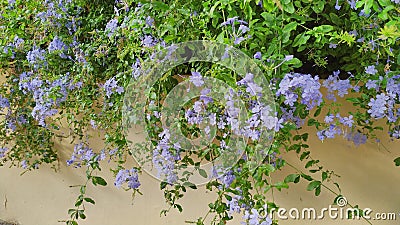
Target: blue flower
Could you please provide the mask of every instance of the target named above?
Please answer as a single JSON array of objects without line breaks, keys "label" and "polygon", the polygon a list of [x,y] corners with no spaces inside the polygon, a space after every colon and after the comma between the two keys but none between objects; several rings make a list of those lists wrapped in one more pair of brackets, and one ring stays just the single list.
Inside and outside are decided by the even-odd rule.
[{"label": "blue flower", "polygon": [[364,85],[368,88],[366,89],[373,89],[378,90],[377,80],[368,80],[366,84]]},{"label": "blue flower", "polygon": [[245,40],[245,38],[243,37],[238,37],[236,38],[235,39],[234,44],[237,45],[241,43],[241,42]]},{"label": "blue flower", "polygon": [[20,38],[16,35],[14,38],[14,46],[17,48],[21,48],[24,43],[24,39]]},{"label": "blue flower", "polygon": [[147,26],[152,27],[154,24],[154,19],[152,17],[148,16],[147,18],[146,16],[145,22]]},{"label": "blue flower", "polygon": [[316,106],[321,104],[322,100],[322,94],[320,91],[320,84],[318,81],[318,77],[313,78],[311,75],[307,74],[291,73],[287,73],[284,77],[280,83],[279,88],[276,93],[278,97],[282,95],[284,96],[286,100],[287,100],[285,104],[291,105],[294,103],[295,97],[297,97],[296,93],[292,90],[297,89],[301,91],[300,101],[303,104],[307,105],[307,109],[311,109]]},{"label": "blue flower", "polygon": [[[233,25],[235,21],[240,21],[242,20],[238,20],[238,16],[234,16],[236,17],[228,18],[225,22],[221,23],[221,26],[232,25]],[[242,22],[244,22],[243,20]]]},{"label": "blue flower", "polygon": [[70,159],[66,161],[68,166],[75,164],[75,167],[81,167],[83,162],[86,166],[89,166],[91,161],[100,161],[105,159],[106,158],[105,151],[103,150],[98,154],[94,152],[92,148],[89,148],[86,144],[81,142],[81,143],[75,145],[74,148],[73,154],[72,154]]},{"label": "blue flower", "polygon": [[222,179],[222,181],[226,188],[230,187],[230,186],[235,179],[236,178],[233,172],[234,171],[229,171],[225,174],[224,175]]},{"label": "blue flower", "polygon": [[228,215],[231,216],[232,216],[233,213],[239,213],[241,209],[241,207],[238,202],[238,201],[242,199],[242,196],[238,195],[234,195],[231,200],[229,200],[227,201],[227,205],[229,208]]},{"label": "blue flower", "polygon": [[348,94],[348,90],[352,88],[352,87],[349,80],[350,79],[342,80],[339,78],[340,71],[339,70],[333,72],[333,76],[329,76],[323,83],[323,86],[327,88],[328,90],[328,95],[327,97],[328,99],[336,101],[336,99],[333,93],[336,91],[337,91],[337,93],[340,97],[344,97],[344,95]]},{"label": "blue flower", "polygon": [[331,43],[329,44],[329,48],[337,48],[337,44]]},{"label": "blue flower", "polygon": [[118,27],[118,20],[116,19],[111,19],[107,24],[105,30],[106,33],[108,37],[110,37],[114,34]]},{"label": "blue flower", "polygon": [[27,160],[23,160],[21,163],[21,167],[24,169],[27,169],[28,168],[28,164]]},{"label": "blue flower", "polygon": [[10,107],[10,105],[9,100],[1,95],[0,96],[0,108],[3,108]]},{"label": "blue flower", "polygon": [[243,34],[249,31],[250,29],[245,25],[241,24],[238,29],[239,33],[240,31],[242,35]]},{"label": "blue flower", "polygon": [[151,35],[145,35],[145,36],[142,41],[142,45],[145,47],[151,47],[155,45],[156,45],[157,41],[158,40],[154,39]]},{"label": "blue flower", "polygon": [[208,94],[212,91],[210,90],[212,89],[206,88],[204,89],[199,93],[201,94],[199,98],[200,100],[204,102],[205,106],[206,105],[213,102],[213,98],[206,95]]},{"label": "blue flower", "polygon": [[106,92],[107,99],[108,98],[110,98],[113,93],[116,92],[119,94],[123,93],[124,92],[124,88],[120,86],[117,85],[117,80],[116,82],[115,77],[113,77],[108,80],[107,80],[103,86],[103,87]]},{"label": "blue flower", "polygon": [[5,153],[9,150],[8,149],[7,147],[0,147],[0,158],[1,158],[5,157]]},{"label": "blue flower", "polygon": [[339,122],[346,126],[351,127],[352,127],[353,123],[354,123],[353,118],[353,116],[351,115],[347,117],[339,117]]},{"label": "blue flower", "polygon": [[55,36],[52,42],[51,41],[48,47],[49,52],[51,52],[61,50],[67,50],[67,47],[63,41],[57,36]]},{"label": "blue flower", "polygon": [[372,66],[369,66],[365,68],[365,72],[368,74],[374,75],[379,71],[376,70],[374,65],[370,65]]},{"label": "blue flower", "polygon": [[253,57],[255,58],[253,59],[257,59],[261,60],[262,58],[261,52],[256,52]]},{"label": "blue flower", "polygon": [[242,222],[242,224],[251,225],[271,225],[272,223],[272,222],[271,218],[267,215],[266,214],[263,218],[259,213],[258,210],[254,208],[245,210],[245,214],[243,217],[244,220],[248,223]]},{"label": "blue flower", "polygon": [[325,123],[329,123],[328,124],[333,122],[333,121],[335,117],[333,114],[330,114],[324,117],[326,118],[324,119]]},{"label": "blue flower", "polygon": [[195,86],[199,87],[203,85],[204,85],[204,83],[202,75],[198,72],[191,72],[192,75],[190,76],[190,80]]},{"label": "blue flower", "polygon": [[335,8],[336,10],[340,10],[341,9],[341,5],[340,7],[338,0],[336,0]]},{"label": "blue flower", "polygon": [[[168,129],[164,129],[162,133],[158,135],[162,139],[158,141],[158,145],[153,151],[153,156],[152,161],[154,166],[158,171],[158,177],[162,179],[170,184],[174,183],[178,178],[175,169],[175,161],[180,159],[179,150],[175,148],[176,152],[172,152],[171,146],[169,138],[170,138],[170,134]],[[176,145],[173,146],[177,147]]]},{"label": "blue flower", "polygon": [[38,47],[34,46],[32,50],[27,53],[27,59],[30,64],[34,66],[34,68],[37,68],[44,64],[46,64],[46,62],[44,62],[45,58],[45,50],[43,50]]},{"label": "blue flower", "polygon": [[128,184],[128,188],[133,189],[137,189],[141,185],[138,178],[138,174],[136,169],[134,168],[130,170],[121,169],[116,176],[116,181],[115,179],[114,185],[118,188],[120,188],[123,184],[127,182]]},{"label": "blue flower", "polygon": [[386,104],[389,97],[383,93],[380,94],[376,96],[376,99],[372,98],[371,97],[369,104],[368,102],[368,106],[370,106],[370,108],[367,112],[373,117],[377,119],[383,118],[385,116],[385,112],[387,109]]},{"label": "blue flower", "polygon": [[350,4],[350,8],[354,10],[356,9],[356,4],[358,0],[352,0],[348,1],[350,0],[346,1]]},{"label": "blue flower", "polygon": [[353,143],[357,146],[362,145],[360,144],[365,144],[367,140],[367,136],[357,131],[354,131],[349,133],[345,136],[348,141],[353,141]]}]

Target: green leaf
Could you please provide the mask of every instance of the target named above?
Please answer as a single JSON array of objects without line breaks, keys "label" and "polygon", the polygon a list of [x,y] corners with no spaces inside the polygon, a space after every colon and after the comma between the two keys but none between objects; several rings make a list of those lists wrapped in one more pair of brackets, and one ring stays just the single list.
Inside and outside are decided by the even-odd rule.
[{"label": "green leaf", "polygon": [[391,1],[389,0],[378,0],[379,4],[384,7],[391,5]]},{"label": "green leaf", "polygon": [[77,212],[77,210],[75,209],[69,209],[68,212],[68,214],[72,215],[72,214]]},{"label": "green leaf", "polygon": [[326,33],[331,31],[335,28],[333,26],[329,25],[321,25],[317,27],[314,27],[313,30],[320,33]]},{"label": "green leaf", "polygon": [[96,185],[98,184],[102,186],[106,186],[107,184],[107,183],[102,177],[94,176],[93,175],[92,180],[93,185],[97,186]]},{"label": "green leaf", "polygon": [[365,0],[364,9],[363,9],[365,14],[367,15],[371,13],[371,10],[370,10],[373,5],[374,1],[375,0]]},{"label": "green leaf", "polygon": [[311,181],[314,179],[310,176],[305,174],[301,174],[301,178],[302,177],[307,180],[310,181]]},{"label": "green leaf", "polygon": [[80,213],[79,216],[81,219],[86,219],[86,215],[84,213]]},{"label": "green leaf", "polygon": [[91,198],[84,198],[85,201],[94,205],[95,203],[95,201]]},{"label": "green leaf", "polygon": [[321,182],[319,181],[313,181],[310,183],[309,184],[307,187],[307,190],[310,191],[314,190],[315,189],[321,185]]},{"label": "green leaf", "polygon": [[340,25],[342,24],[342,20],[334,13],[330,13],[329,15],[332,22],[336,25]]},{"label": "green leaf", "polygon": [[322,12],[324,8],[325,2],[326,1],[318,1],[314,3],[312,7],[313,11],[318,14]]},{"label": "green leaf", "polygon": [[270,12],[274,10],[275,6],[273,2],[272,1],[264,0],[263,1],[263,8]]},{"label": "green leaf", "polygon": [[156,11],[161,10],[165,11],[169,9],[169,6],[166,4],[162,2],[158,1],[153,1],[150,3],[152,3],[154,8]]},{"label": "green leaf", "polygon": [[300,178],[300,175],[298,174],[289,174],[284,180],[285,183],[289,183],[292,182],[297,183]]},{"label": "green leaf", "polygon": [[199,173],[202,177],[207,178],[208,177],[206,171],[203,169],[199,168]]},{"label": "green leaf", "polygon": [[69,225],[77,225],[79,224],[75,221],[67,221],[66,224]]},{"label": "green leaf", "polygon": [[378,17],[383,20],[387,20],[388,18],[388,13],[391,9],[392,10],[396,8],[392,5],[388,5],[390,6],[386,6],[385,9],[378,14]]},{"label": "green leaf", "polygon": [[323,173],[322,171],[322,180],[325,181],[328,177],[328,173],[324,171]]},{"label": "green leaf", "polygon": [[282,188],[288,188],[289,187],[287,183],[283,182],[278,182],[273,185],[273,186],[279,190],[280,192]]},{"label": "green leaf", "polygon": [[190,182],[187,181],[183,183],[183,186],[185,186],[189,187],[193,189],[197,189],[197,186],[194,184]]},{"label": "green leaf", "polygon": [[397,64],[400,64],[400,52],[397,57]]},{"label": "green leaf", "polygon": [[290,3],[283,6],[284,11],[285,11],[291,14],[295,12],[295,10],[294,6],[292,2],[290,2]]},{"label": "green leaf", "polygon": [[76,200],[75,207],[78,207],[82,205],[83,200],[82,199],[77,201]]},{"label": "green leaf", "polygon": [[295,22],[288,23],[290,24],[285,25],[282,31],[285,33],[287,33],[293,30],[295,30],[298,24],[298,23],[294,21]]},{"label": "green leaf", "polygon": [[313,118],[310,118],[307,123],[308,126],[312,126],[316,123],[314,122],[318,122]]},{"label": "green leaf", "polygon": [[318,107],[315,113],[314,112],[314,117],[316,117],[321,113],[322,107]]},{"label": "green leaf", "polygon": [[396,166],[400,166],[400,157],[399,157],[394,160]]},{"label": "green leaf", "polygon": [[310,37],[311,36],[304,34],[306,33],[300,33],[302,34],[298,34],[295,38],[293,42],[293,47],[301,46],[302,45],[306,44],[308,40]]},{"label": "green leaf", "polygon": [[162,181],[160,184],[160,190],[166,189],[164,188],[169,184],[166,182]]},{"label": "green leaf", "polygon": [[174,205],[175,208],[177,208],[179,212],[182,212],[183,210],[182,206],[178,204]]},{"label": "green leaf", "polygon": [[310,151],[306,151],[302,153],[300,157],[300,159],[301,161],[305,159],[306,157],[307,159],[310,154]]},{"label": "green leaf", "polygon": [[80,191],[81,194],[85,194],[86,190],[86,186],[81,186]]},{"label": "green leaf", "polygon": [[319,196],[321,192],[321,186],[318,186],[315,190],[315,196]]},{"label": "green leaf", "polygon": [[290,33],[291,31],[296,29],[298,24],[297,22],[292,22],[286,25],[285,26],[282,30],[282,43],[286,43],[288,42],[290,37]]}]

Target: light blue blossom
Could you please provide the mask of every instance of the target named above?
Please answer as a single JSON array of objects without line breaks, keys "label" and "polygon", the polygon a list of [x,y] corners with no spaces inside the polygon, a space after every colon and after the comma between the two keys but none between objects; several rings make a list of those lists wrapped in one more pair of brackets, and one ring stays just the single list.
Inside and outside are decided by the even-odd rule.
[{"label": "light blue blossom", "polygon": [[108,37],[111,37],[116,31],[118,27],[118,20],[116,19],[111,19],[107,24],[105,29],[105,33],[106,33]]},{"label": "light blue blossom", "polygon": [[113,93],[116,92],[119,94],[123,93],[124,92],[124,88],[118,85],[117,86],[117,82],[115,78],[116,77],[113,77],[108,80],[107,80],[103,86],[104,89],[106,93],[107,98],[110,98]]},{"label": "light blue blossom", "polygon": [[371,98],[369,104],[368,102],[368,106],[370,106],[370,108],[367,112],[371,115],[371,117],[378,119],[382,118],[385,116],[385,112],[387,109],[386,105],[387,101],[389,98],[386,94],[382,93],[378,95],[377,95],[375,99],[373,98]]},{"label": "light blue blossom", "polygon": [[0,108],[2,109],[7,107],[11,107],[10,106],[9,100],[1,95],[0,96]]},{"label": "light blue blossom", "polygon": [[191,72],[192,75],[190,76],[190,80],[195,86],[199,87],[203,85],[204,85],[204,83],[202,75],[198,72]]},{"label": "light blue blossom", "polygon": [[256,52],[253,57],[255,58],[253,59],[257,59],[261,60],[262,59],[262,55],[261,52]]},{"label": "light blue blossom", "polygon": [[34,46],[32,50],[27,53],[27,59],[30,64],[34,66],[34,68],[37,68],[44,64],[46,64],[45,59],[45,50],[43,50],[38,47]]},{"label": "light blue blossom", "polygon": [[0,147],[0,159],[5,157],[5,154],[8,150],[8,148],[6,147]]},{"label": "light blue blossom", "polygon": [[138,178],[138,174],[136,169],[134,168],[133,168],[129,170],[125,169],[121,169],[116,176],[116,181],[115,179],[114,185],[118,188],[120,188],[123,184],[127,182],[128,186],[128,188],[133,189],[137,189],[141,185]]},{"label": "light blue blossom", "polygon": [[379,71],[376,70],[374,65],[370,65],[372,66],[369,66],[365,68],[365,72],[368,74],[374,75]]}]

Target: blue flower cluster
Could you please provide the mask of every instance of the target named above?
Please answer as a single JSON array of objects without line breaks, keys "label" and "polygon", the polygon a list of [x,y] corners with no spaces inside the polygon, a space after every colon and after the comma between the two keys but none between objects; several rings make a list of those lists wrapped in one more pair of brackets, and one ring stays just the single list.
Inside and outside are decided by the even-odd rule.
[{"label": "blue flower cluster", "polygon": [[250,209],[252,210],[245,210],[245,215],[244,213],[243,219],[248,222],[242,222],[243,225],[270,225],[272,224],[272,220],[268,215],[262,216],[260,214],[258,210],[254,208]]},{"label": "blue flower cluster", "polygon": [[33,118],[37,120],[41,126],[46,126],[45,119],[54,115],[58,112],[57,107],[67,99],[68,93],[76,88],[81,87],[82,83],[80,82],[74,83],[69,79],[69,75],[68,73],[62,76],[58,79],[53,81],[46,80],[44,81],[42,80],[32,72],[23,72],[20,76],[19,83],[19,87],[21,91],[25,94],[32,94],[33,98],[36,103],[33,109],[31,114]]},{"label": "blue flower cluster", "polygon": [[0,159],[6,156],[5,155],[5,154],[8,150],[8,148],[4,147],[0,147]]},{"label": "blue flower cluster", "polygon": [[177,181],[178,178],[175,169],[175,162],[180,159],[179,149],[180,151],[179,143],[171,144],[170,141],[170,133],[168,129],[164,129],[159,135],[160,139],[157,146],[153,151],[153,156],[152,160],[153,164],[158,171],[158,177],[163,179],[170,184],[172,184]]},{"label": "blue flower cluster", "polygon": [[[250,29],[245,25],[249,24],[245,21],[238,19],[237,15],[236,17],[228,18],[225,22],[221,23],[221,26],[226,26],[231,25],[231,38],[233,41],[234,45],[239,45],[240,43],[248,38],[252,37],[249,35],[245,37],[244,36]],[[239,24],[239,29],[238,27],[236,31],[236,25]]]},{"label": "blue flower cluster", "polygon": [[107,80],[103,86],[104,89],[106,94],[107,98],[110,98],[113,93],[115,92],[119,94],[120,94],[124,92],[124,88],[120,86],[117,85],[117,81],[116,81],[115,77],[113,77],[108,80]]},{"label": "blue flower cluster", "polygon": [[128,188],[133,189],[138,189],[140,186],[141,185],[139,181],[138,175],[138,171],[134,168],[130,169],[131,170],[123,169],[119,170],[118,174],[116,175],[116,179],[114,185],[118,188],[119,188],[125,183],[127,183]]},{"label": "blue flower cluster", "polygon": [[67,160],[67,164],[68,166],[73,165],[76,167],[80,167],[83,165],[89,166],[91,161],[100,161],[105,160],[106,156],[105,150],[104,149],[99,153],[98,154],[94,152],[92,148],[90,148],[84,143],[80,143],[75,145],[73,154],[69,160]]},{"label": "blue flower cluster", "polygon": [[338,96],[343,97],[347,94],[350,89],[353,88],[351,84],[349,79],[341,80],[339,77],[340,72],[339,70],[334,72],[332,76],[330,76],[325,80],[323,82],[323,86],[328,89],[328,94],[326,97],[327,99],[336,101],[335,92]]},{"label": "blue flower cluster", "polygon": [[[288,73],[284,77],[280,83],[279,88],[276,93],[276,96],[284,96],[285,98],[284,103],[289,106],[293,107],[295,102],[297,102],[299,98],[301,103],[306,105],[308,110],[310,110],[317,106],[319,106],[322,102],[322,94],[320,91],[321,84],[320,84],[317,75],[314,79],[310,74]],[[295,90],[300,90],[300,94]]]}]

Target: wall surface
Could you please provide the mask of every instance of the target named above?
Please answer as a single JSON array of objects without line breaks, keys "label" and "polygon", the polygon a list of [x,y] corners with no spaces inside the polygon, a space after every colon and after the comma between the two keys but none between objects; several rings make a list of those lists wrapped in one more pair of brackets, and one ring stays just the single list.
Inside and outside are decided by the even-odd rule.
[{"label": "wall surface", "polygon": [[[372,221],[373,224],[382,224],[393,225],[400,224],[400,196],[399,192],[400,182],[400,169],[394,166],[393,159],[400,155],[399,142],[393,141],[383,137],[380,144],[372,141],[357,148],[351,143],[341,137],[321,143],[316,137],[314,129],[306,128],[312,133],[309,144],[314,158],[319,159],[326,169],[333,170],[341,176],[335,179],[340,185],[343,194],[351,204],[357,204],[362,208],[370,208],[377,212],[397,212],[397,221]],[[67,210],[72,207],[79,190],[68,186],[84,183],[84,170],[67,167],[65,161],[70,157],[73,147],[59,142],[56,147],[60,151],[61,161],[60,170],[56,173],[52,169],[43,167],[39,170],[20,175],[21,169],[2,167],[0,171],[0,218],[9,221],[16,221],[23,225],[51,225],[62,224],[59,220],[67,219]],[[185,220],[193,220],[206,214],[208,204],[214,200],[216,194],[208,193],[202,186],[197,190],[188,192],[181,202],[184,208],[183,214],[173,211],[166,217],[160,217],[160,211],[166,207],[163,198],[163,194],[159,189],[159,182],[145,173],[140,177],[142,195],[137,195],[133,201],[130,193],[114,187],[111,173],[105,167],[102,173],[107,179],[109,185],[105,187],[89,188],[87,193],[97,201],[95,206],[90,205],[86,208],[88,218],[80,225],[183,225]],[[335,196],[324,188],[319,197],[315,197],[312,192],[306,191],[307,183],[302,181],[280,192],[275,191],[273,195],[269,194],[269,198],[274,199],[277,204],[287,209],[294,207],[300,209],[313,206],[317,211],[331,204]],[[296,224],[318,224],[323,225],[340,224],[349,225],[368,224],[364,221],[356,221],[334,220],[327,218],[323,220],[283,220],[278,223],[283,225]],[[299,161],[296,154],[288,153],[283,156],[290,164],[303,169],[303,163]],[[294,170],[286,166],[285,169],[276,173],[273,178],[278,181]],[[241,215],[236,215],[236,219],[228,224],[240,224]],[[95,140],[94,145],[100,142]]]}]

